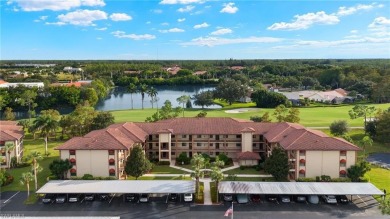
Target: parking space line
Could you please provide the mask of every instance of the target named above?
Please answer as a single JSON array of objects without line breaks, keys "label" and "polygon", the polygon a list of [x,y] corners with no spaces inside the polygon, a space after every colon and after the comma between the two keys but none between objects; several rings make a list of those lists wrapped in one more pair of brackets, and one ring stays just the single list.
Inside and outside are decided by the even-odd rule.
[{"label": "parking space line", "polygon": [[367,206],[366,202],[358,195],[357,196],[365,205],[366,206]]},{"label": "parking space line", "polygon": [[3,204],[5,204],[15,196],[21,191],[18,191],[18,192],[11,196],[10,198],[3,202]]}]

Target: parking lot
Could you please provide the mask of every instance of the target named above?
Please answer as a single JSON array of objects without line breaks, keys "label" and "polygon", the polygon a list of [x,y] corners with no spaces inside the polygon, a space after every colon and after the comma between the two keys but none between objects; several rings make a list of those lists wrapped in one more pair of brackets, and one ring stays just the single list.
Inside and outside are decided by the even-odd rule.
[{"label": "parking lot", "polygon": [[[26,197],[26,192],[21,192],[16,194],[16,192],[4,192],[1,197],[1,215],[37,216],[118,216],[122,218],[223,218],[224,212],[231,206],[231,202],[223,202],[219,205],[207,206],[197,205],[193,203],[178,202],[170,202],[166,203],[167,196],[155,197],[151,197],[148,203],[128,202],[124,202],[122,196],[117,196],[113,198],[111,202],[95,200],[96,201],[82,201],[75,203],[71,203],[67,202],[62,204],[50,203],[52,204],[44,204],[40,201],[31,205],[24,205],[23,202]],[[364,205],[361,199],[356,197],[355,201],[359,202],[361,206],[355,205],[354,203],[346,204],[326,204],[321,201],[319,204],[299,203],[294,202],[288,203],[277,203],[266,201],[265,197],[259,202],[250,202],[246,204],[242,204],[234,203],[234,218],[337,218],[388,218],[381,215],[376,205]],[[11,197],[9,201],[4,204],[2,203]]]}]

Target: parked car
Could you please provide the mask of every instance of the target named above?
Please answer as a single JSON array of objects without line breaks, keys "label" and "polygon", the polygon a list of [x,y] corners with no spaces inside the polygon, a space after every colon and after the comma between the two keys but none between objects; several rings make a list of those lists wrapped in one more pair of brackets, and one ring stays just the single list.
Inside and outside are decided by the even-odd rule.
[{"label": "parked car", "polygon": [[70,203],[74,203],[79,201],[80,195],[81,194],[69,194],[68,197],[68,202]]},{"label": "parked car", "polygon": [[316,195],[310,195],[307,197],[307,201],[312,204],[318,204],[319,202],[319,197]]},{"label": "parked car", "polygon": [[328,204],[337,204],[337,201],[335,196],[333,195],[323,195],[322,198],[324,201],[325,202]]},{"label": "parked car", "polygon": [[174,201],[174,202],[178,200],[179,199],[179,195],[175,193],[173,193],[169,195],[169,199],[170,201]]},{"label": "parked car", "polygon": [[291,199],[290,201],[290,196],[286,195],[280,195],[279,198],[280,202],[285,203],[290,203]]},{"label": "parked car", "polygon": [[66,195],[64,194],[58,194],[56,197],[56,198],[55,202],[58,203],[65,203],[66,201]]},{"label": "parked car", "polygon": [[277,195],[266,195],[266,200],[268,200],[270,202],[277,202]]},{"label": "parked car", "polygon": [[138,195],[136,194],[125,194],[124,197],[126,202],[137,202],[138,200]]},{"label": "parked car", "polygon": [[240,204],[245,204],[249,202],[248,195],[246,194],[237,194],[237,202]]},{"label": "parked car", "polygon": [[336,196],[337,201],[340,203],[345,204],[349,203],[349,198],[348,200],[347,196],[343,195],[340,195]]},{"label": "parked car", "polygon": [[54,194],[45,194],[45,195],[42,199],[42,203],[47,204],[53,203],[54,202],[56,197],[55,196]]},{"label": "parked car", "polygon": [[98,196],[100,201],[105,201],[109,199],[109,194],[99,194]]},{"label": "parked car", "polygon": [[139,199],[139,202],[143,203],[147,203],[149,200],[149,194],[144,193],[144,194],[141,195]]},{"label": "parked car", "polygon": [[184,201],[187,202],[192,202],[193,200],[193,194],[191,193],[185,193],[184,196]]},{"label": "parked car", "polygon": [[223,194],[223,197],[224,201],[230,202],[233,201],[233,195],[231,194]]},{"label": "parked car", "polygon": [[94,201],[95,197],[95,195],[93,194],[86,194],[84,198],[85,201]]},{"label": "parked car", "polygon": [[254,195],[251,195],[251,201],[254,202],[260,202],[260,195],[256,194],[252,194]]},{"label": "parked car", "polygon": [[298,195],[296,196],[295,197],[295,201],[301,203],[306,202],[306,196]]}]

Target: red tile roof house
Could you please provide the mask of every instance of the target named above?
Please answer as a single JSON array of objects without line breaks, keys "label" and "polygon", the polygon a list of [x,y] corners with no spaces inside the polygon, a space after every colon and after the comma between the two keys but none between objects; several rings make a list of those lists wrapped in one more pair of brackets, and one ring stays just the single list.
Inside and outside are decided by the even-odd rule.
[{"label": "red tile roof house", "polygon": [[290,168],[289,179],[295,179],[302,177],[313,177],[327,174],[333,178],[344,177],[346,169],[355,164],[357,155],[358,147],[342,139],[330,137],[319,131],[307,129],[298,124],[286,123],[260,123],[244,120],[229,118],[177,118],[153,123],[137,122],[129,122],[112,125],[104,129],[93,131],[83,137],[75,137],[55,149],[60,150],[60,158],[65,159],[73,159],[74,166],[71,172],[73,176],[82,176],[87,173],[96,176],[114,176],[120,178],[124,175],[124,165],[131,148],[136,144],[142,145],[149,159],[157,159],[161,161],[171,161],[182,153],[186,153],[190,157],[197,153],[206,153],[213,156],[223,153],[232,158],[239,161],[242,165],[255,165],[258,161],[259,155],[267,157],[272,153],[272,148],[281,147],[288,153]]},{"label": "red tile roof house", "polygon": [[[0,121],[0,164],[1,168],[9,168],[10,162],[10,160],[14,157],[16,157],[16,161],[19,163],[21,160],[23,153],[23,142],[24,134],[23,127],[17,125],[17,122],[13,121]],[[14,148],[9,153],[5,147],[9,144],[13,144]]]}]

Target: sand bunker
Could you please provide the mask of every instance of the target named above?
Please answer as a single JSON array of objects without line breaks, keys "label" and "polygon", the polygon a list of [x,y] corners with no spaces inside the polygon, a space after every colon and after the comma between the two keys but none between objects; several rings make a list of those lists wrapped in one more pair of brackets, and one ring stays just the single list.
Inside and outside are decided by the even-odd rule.
[{"label": "sand bunker", "polygon": [[261,110],[258,108],[240,108],[238,109],[226,110],[225,113],[242,113],[251,112],[255,112]]}]

